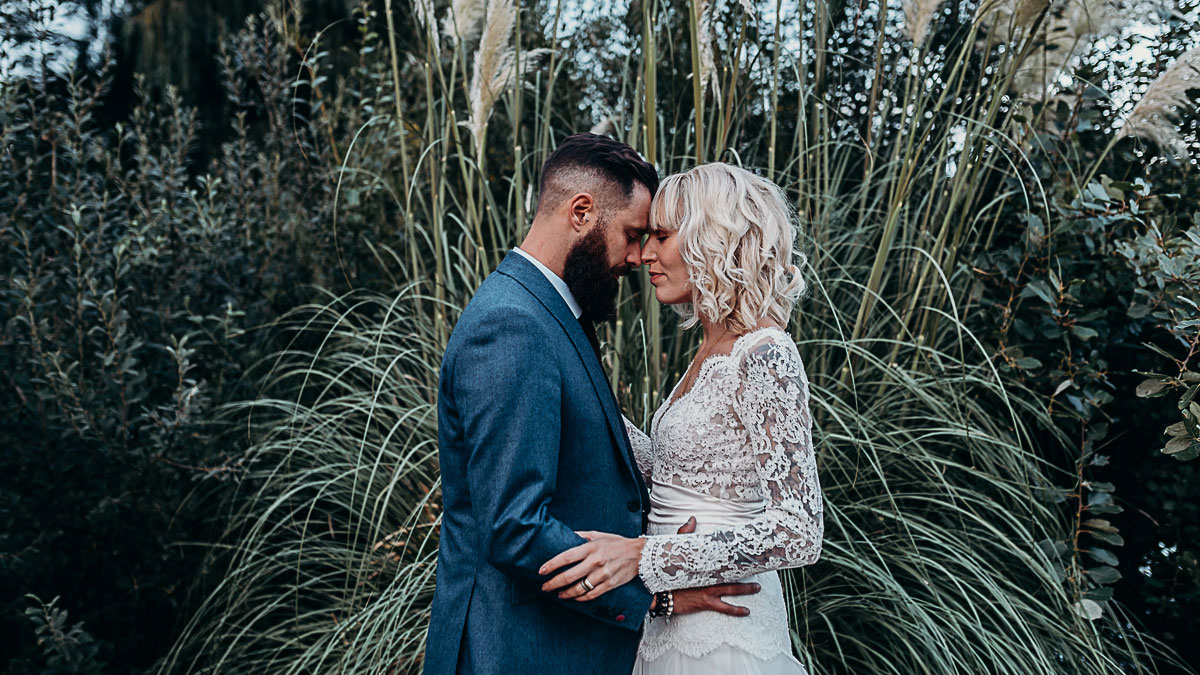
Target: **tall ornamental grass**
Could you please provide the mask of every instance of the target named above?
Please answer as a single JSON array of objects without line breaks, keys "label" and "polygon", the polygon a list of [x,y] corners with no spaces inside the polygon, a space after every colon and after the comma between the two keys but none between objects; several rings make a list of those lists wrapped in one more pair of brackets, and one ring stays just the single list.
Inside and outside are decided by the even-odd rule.
[{"label": "tall ornamental grass", "polygon": [[[633,4],[624,20],[604,24],[618,49],[588,50],[586,33],[571,34],[568,2],[517,8],[508,0],[458,0],[447,6],[417,0],[413,31],[382,36],[363,29],[362,70],[347,86],[361,93],[357,122],[342,133],[331,228],[339,228],[364,203],[385,204],[403,243],[371,248],[394,293],[359,291],[298,309],[276,327],[289,345],[261,366],[261,397],[225,409],[240,436],[253,442],[244,462],[250,468],[213,561],[225,573],[161,669],[210,672],[419,672],[432,593],[439,517],[435,406],[438,367],[447,336],[475,288],[525,232],[536,201],[536,172],[559,138],[597,123],[638,148],[665,173],[717,159],[755,168],[784,186],[802,219],[811,288],[791,327],[812,382],[816,448],[827,508],[825,552],[818,564],[785,574],[796,653],[814,672],[909,673],[1153,672],[1170,659],[1109,600],[1111,579],[1075,543],[1091,498],[1064,436],[1037,395],[1015,384],[971,326],[980,291],[969,263],[1012,223],[1012,207],[1052,220],[1020,181],[1042,121],[1026,90],[1033,61],[1052,51],[1041,28],[1056,15],[1048,5],[899,8],[876,4],[856,8],[813,2]],[[652,302],[652,288],[638,275],[623,286],[618,319],[602,332],[609,370],[626,413],[644,423],[685,367],[697,340]],[[339,131],[345,111],[321,106],[304,123]],[[307,79],[321,52],[307,50],[298,85],[317,94],[331,86]],[[400,4],[386,3],[384,18],[393,31]],[[1071,47],[1086,54],[1090,32]]]}]

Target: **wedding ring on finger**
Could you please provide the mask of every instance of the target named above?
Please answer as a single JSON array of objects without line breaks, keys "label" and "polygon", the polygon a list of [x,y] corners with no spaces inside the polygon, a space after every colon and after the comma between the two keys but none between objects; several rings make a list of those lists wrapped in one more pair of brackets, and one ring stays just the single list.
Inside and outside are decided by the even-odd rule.
[{"label": "wedding ring on finger", "polygon": [[579,581],[580,585],[584,588],[586,592],[590,592],[594,590],[594,585],[585,577]]}]

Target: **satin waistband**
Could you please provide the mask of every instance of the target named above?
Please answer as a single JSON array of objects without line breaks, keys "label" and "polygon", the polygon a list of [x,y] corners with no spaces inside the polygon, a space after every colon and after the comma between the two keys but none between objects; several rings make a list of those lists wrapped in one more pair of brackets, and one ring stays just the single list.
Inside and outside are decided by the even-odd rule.
[{"label": "satin waistband", "polygon": [[750,521],[765,511],[766,501],[738,502],[721,499],[679,486],[652,480],[651,499],[651,508],[648,518],[650,525],[679,527],[690,517],[696,517],[698,531],[703,531],[741,525]]}]

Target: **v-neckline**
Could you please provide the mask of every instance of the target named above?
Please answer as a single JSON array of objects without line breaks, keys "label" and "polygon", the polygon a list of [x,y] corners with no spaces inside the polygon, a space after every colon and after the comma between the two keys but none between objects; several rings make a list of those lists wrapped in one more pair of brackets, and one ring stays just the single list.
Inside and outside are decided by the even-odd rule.
[{"label": "v-neckline", "polygon": [[748,337],[757,333],[770,330],[783,330],[774,326],[766,326],[752,330],[738,337],[731,346],[728,353],[711,354],[704,359],[699,366],[698,372],[690,388],[676,397],[675,394],[686,377],[687,371],[683,374],[671,391],[657,415],[660,420],[666,412],[678,406],[681,401],[689,396],[700,384],[706,373],[706,370],[715,359],[730,358],[735,354],[740,343]]}]

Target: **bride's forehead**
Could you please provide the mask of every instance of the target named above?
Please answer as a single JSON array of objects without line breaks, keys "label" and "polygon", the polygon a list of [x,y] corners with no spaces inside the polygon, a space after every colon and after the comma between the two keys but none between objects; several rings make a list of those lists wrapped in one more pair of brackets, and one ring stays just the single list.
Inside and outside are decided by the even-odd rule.
[{"label": "bride's forehead", "polygon": [[656,201],[650,213],[648,231],[652,234],[674,232],[678,230],[682,215],[679,211],[679,209],[664,205]]},{"label": "bride's forehead", "polygon": [[652,202],[649,219],[651,232],[676,232],[688,215],[689,210],[685,205],[683,196],[679,192],[677,186],[669,185],[657,192]]}]

